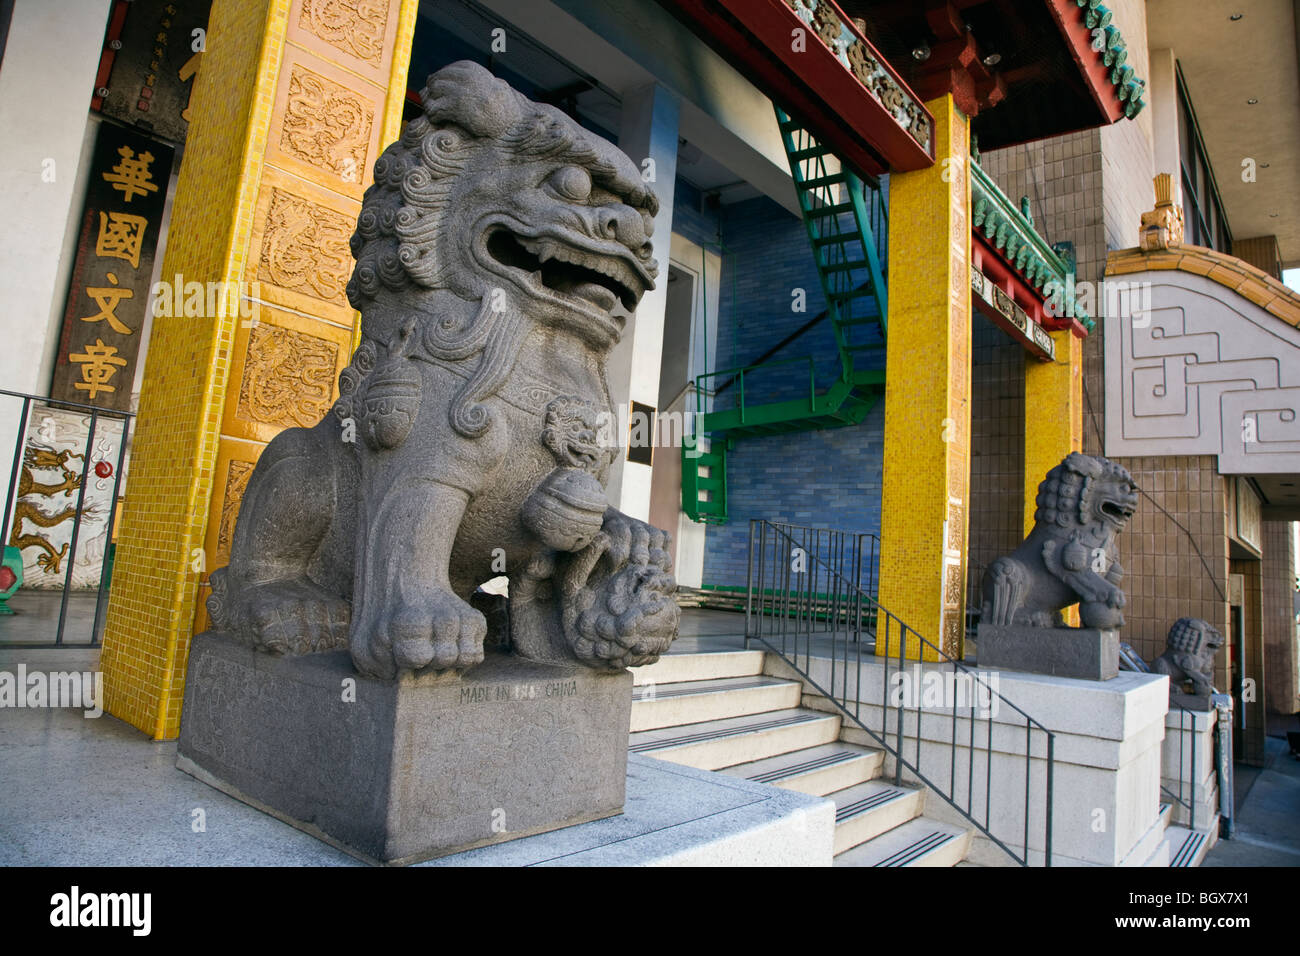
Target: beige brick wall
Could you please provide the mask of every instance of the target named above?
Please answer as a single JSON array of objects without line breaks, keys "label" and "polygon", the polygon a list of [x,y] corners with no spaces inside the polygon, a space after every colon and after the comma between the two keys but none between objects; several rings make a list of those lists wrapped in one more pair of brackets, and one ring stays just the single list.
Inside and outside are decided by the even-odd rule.
[{"label": "beige brick wall", "polygon": [[[1148,662],[1163,653],[1169,628],[1179,617],[1197,617],[1208,621],[1222,633],[1227,634],[1227,552],[1225,482],[1215,471],[1215,458],[1208,456],[1121,459],[1150,498],[1141,497],[1138,510],[1119,539],[1120,560],[1126,571],[1124,585],[1128,598],[1124,639]],[[1225,654],[1220,656],[1216,686],[1226,687]]]},{"label": "beige brick wall", "polygon": [[1300,713],[1300,683],[1297,679],[1297,633],[1293,609],[1295,572],[1291,523],[1267,521],[1262,523],[1263,549],[1262,573],[1263,605],[1263,636],[1265,651],[1266,702],[1269,710],[1284,714]]},{"label": "beige brick wall", "polygon": [[994,559],[1014,549],[1023,538],[1022,496],[1024,449],[1024,350],[984,317],[977,315],[973,326],[972,385],[971,496],[968,584],[977,607],[983,571]]}]

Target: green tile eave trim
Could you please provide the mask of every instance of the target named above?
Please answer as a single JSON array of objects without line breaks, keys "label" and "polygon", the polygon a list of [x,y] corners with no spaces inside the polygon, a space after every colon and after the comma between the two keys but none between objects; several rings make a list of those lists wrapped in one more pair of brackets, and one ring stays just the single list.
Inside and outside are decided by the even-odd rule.
[{"label": "green tile eave trim", "polygon": [[1048,300],[1060,296],[1059,314],[1072,315],[1090,332],[1096,323],[1079,305],[1072,293],[1074,283],[1066,279],[1070,269],[1034,228],[1033,224],[973,159],[970,164],[972,185],[972,228],[978,229],[1014,266],[1026,280]]},{"label": "green tile eave trim", "polygon": [[1093,48],[1109,71],[1109,79],[1114,88],[1117,97],[1124,107],[1124,115],[1130,119],[1136,116],[1146,105],[1143,95],[1147,81],[1136,76],[1134,69],[1126,63],[1128,55],[1127,46],[1118,27],[1112,23],[1113,12],[1098,0],[1075,0],[1076,4],[1083,12],[1083,23],[1091,31]]}]

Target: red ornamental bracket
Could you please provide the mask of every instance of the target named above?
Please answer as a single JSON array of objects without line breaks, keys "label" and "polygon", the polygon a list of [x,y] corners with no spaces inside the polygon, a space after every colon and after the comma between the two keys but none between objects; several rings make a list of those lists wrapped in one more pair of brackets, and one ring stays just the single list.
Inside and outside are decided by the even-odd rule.
[{"label": "red ornamental bracket", "polygon": [[771,99],[797,118],[850,167],[869,175],[926,168],[934,164],[934,119],[916,94],[833,1],[819,0],[808,23],[783,0],[660,0]]}]

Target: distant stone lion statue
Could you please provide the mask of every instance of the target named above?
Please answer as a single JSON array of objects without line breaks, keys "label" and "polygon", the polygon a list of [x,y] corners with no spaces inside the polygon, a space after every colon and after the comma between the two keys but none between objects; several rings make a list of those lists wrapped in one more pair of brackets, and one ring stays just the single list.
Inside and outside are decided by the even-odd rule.
[{"label": "distant stone lion statue", "polygon": [[1183,692],[1184,684],[1190,680],[1193,695],[1209,695],[1215,693],[1213,683],[1215,655],[1223,645],[1222,635],[1205,620],[1184,617],[1175,622],[1168,633],[1166,651],[1151,664],[1151,672],[1169,675],[1171,694]]},{"label": "distant stone lion statue", "polygon": [[650,238],[658,203],[633,160],[556,109],[533,103],[477,65],[460,61],[433,74],[421,94],[424,110],[379,158],[350,244],[357,263],[346,292],[361,315],[361,342],[343,375],[333,412],[311,429],[288,428],[261,455],[243,498],[228,566],[213,573],[209,611],[214,627],[271,652],[298,654],[347,647],[360,673],[390,679],[403,671],[465,670],[483,661],[487,620],[470,602],[477,586],[503,572],[510,577],[509,642],[523,656],[613,668],[651,663],[675,637],[678,620],[666,533],[609,507],[604,487],[618,448],[600,435],[600,422],[614,419],[604,364],[632,311],[658,275]]},{"label": "distant stone lion statue", "polygon": [[1078,602],[1083,627],[1107,629],[1122,627],[1125,596],[1120,586],[1123,575],[1114,538],[1137,508],[1137,489],[1128,471],[1115,462],[1074,452],[1050,470],[1038,490],[1034,528],[1013,554],[996,559],[988,568],[984,577],[981,625],[1063,627],[1062,610]]}]

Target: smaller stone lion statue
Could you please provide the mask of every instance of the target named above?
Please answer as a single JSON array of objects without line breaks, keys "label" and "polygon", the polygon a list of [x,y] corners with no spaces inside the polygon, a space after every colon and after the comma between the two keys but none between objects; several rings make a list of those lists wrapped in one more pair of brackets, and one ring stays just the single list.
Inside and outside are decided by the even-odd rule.
[{"label": "smaller stone lion statue", "polygon": [[1175,622],[1168,633],[1166,651],[1151,664],[1151,672],[1170,676],[1170,694],[1181,693],[1186,683],[1191,682],[1193,695],[1209,695],[1216,692],[1213,686],[1214,657],[1223,645],[1222,635],[1205,620],[1185,617]]},{"label": "smaller stone lion statue", "polygon": [[1034,528],[1016,551],[991,563],[984,577],[981,625],[1063,627],[1062,610],[1078,602],[1084,628],[1113,629],[1123,625],[1124,591],[1119,587],[1123,574],[1114,540],[1137,508],[1137,487],[1127,469],[1107,459],[1072,452],[1058,465],[1052,468],[1039,486]]}]

